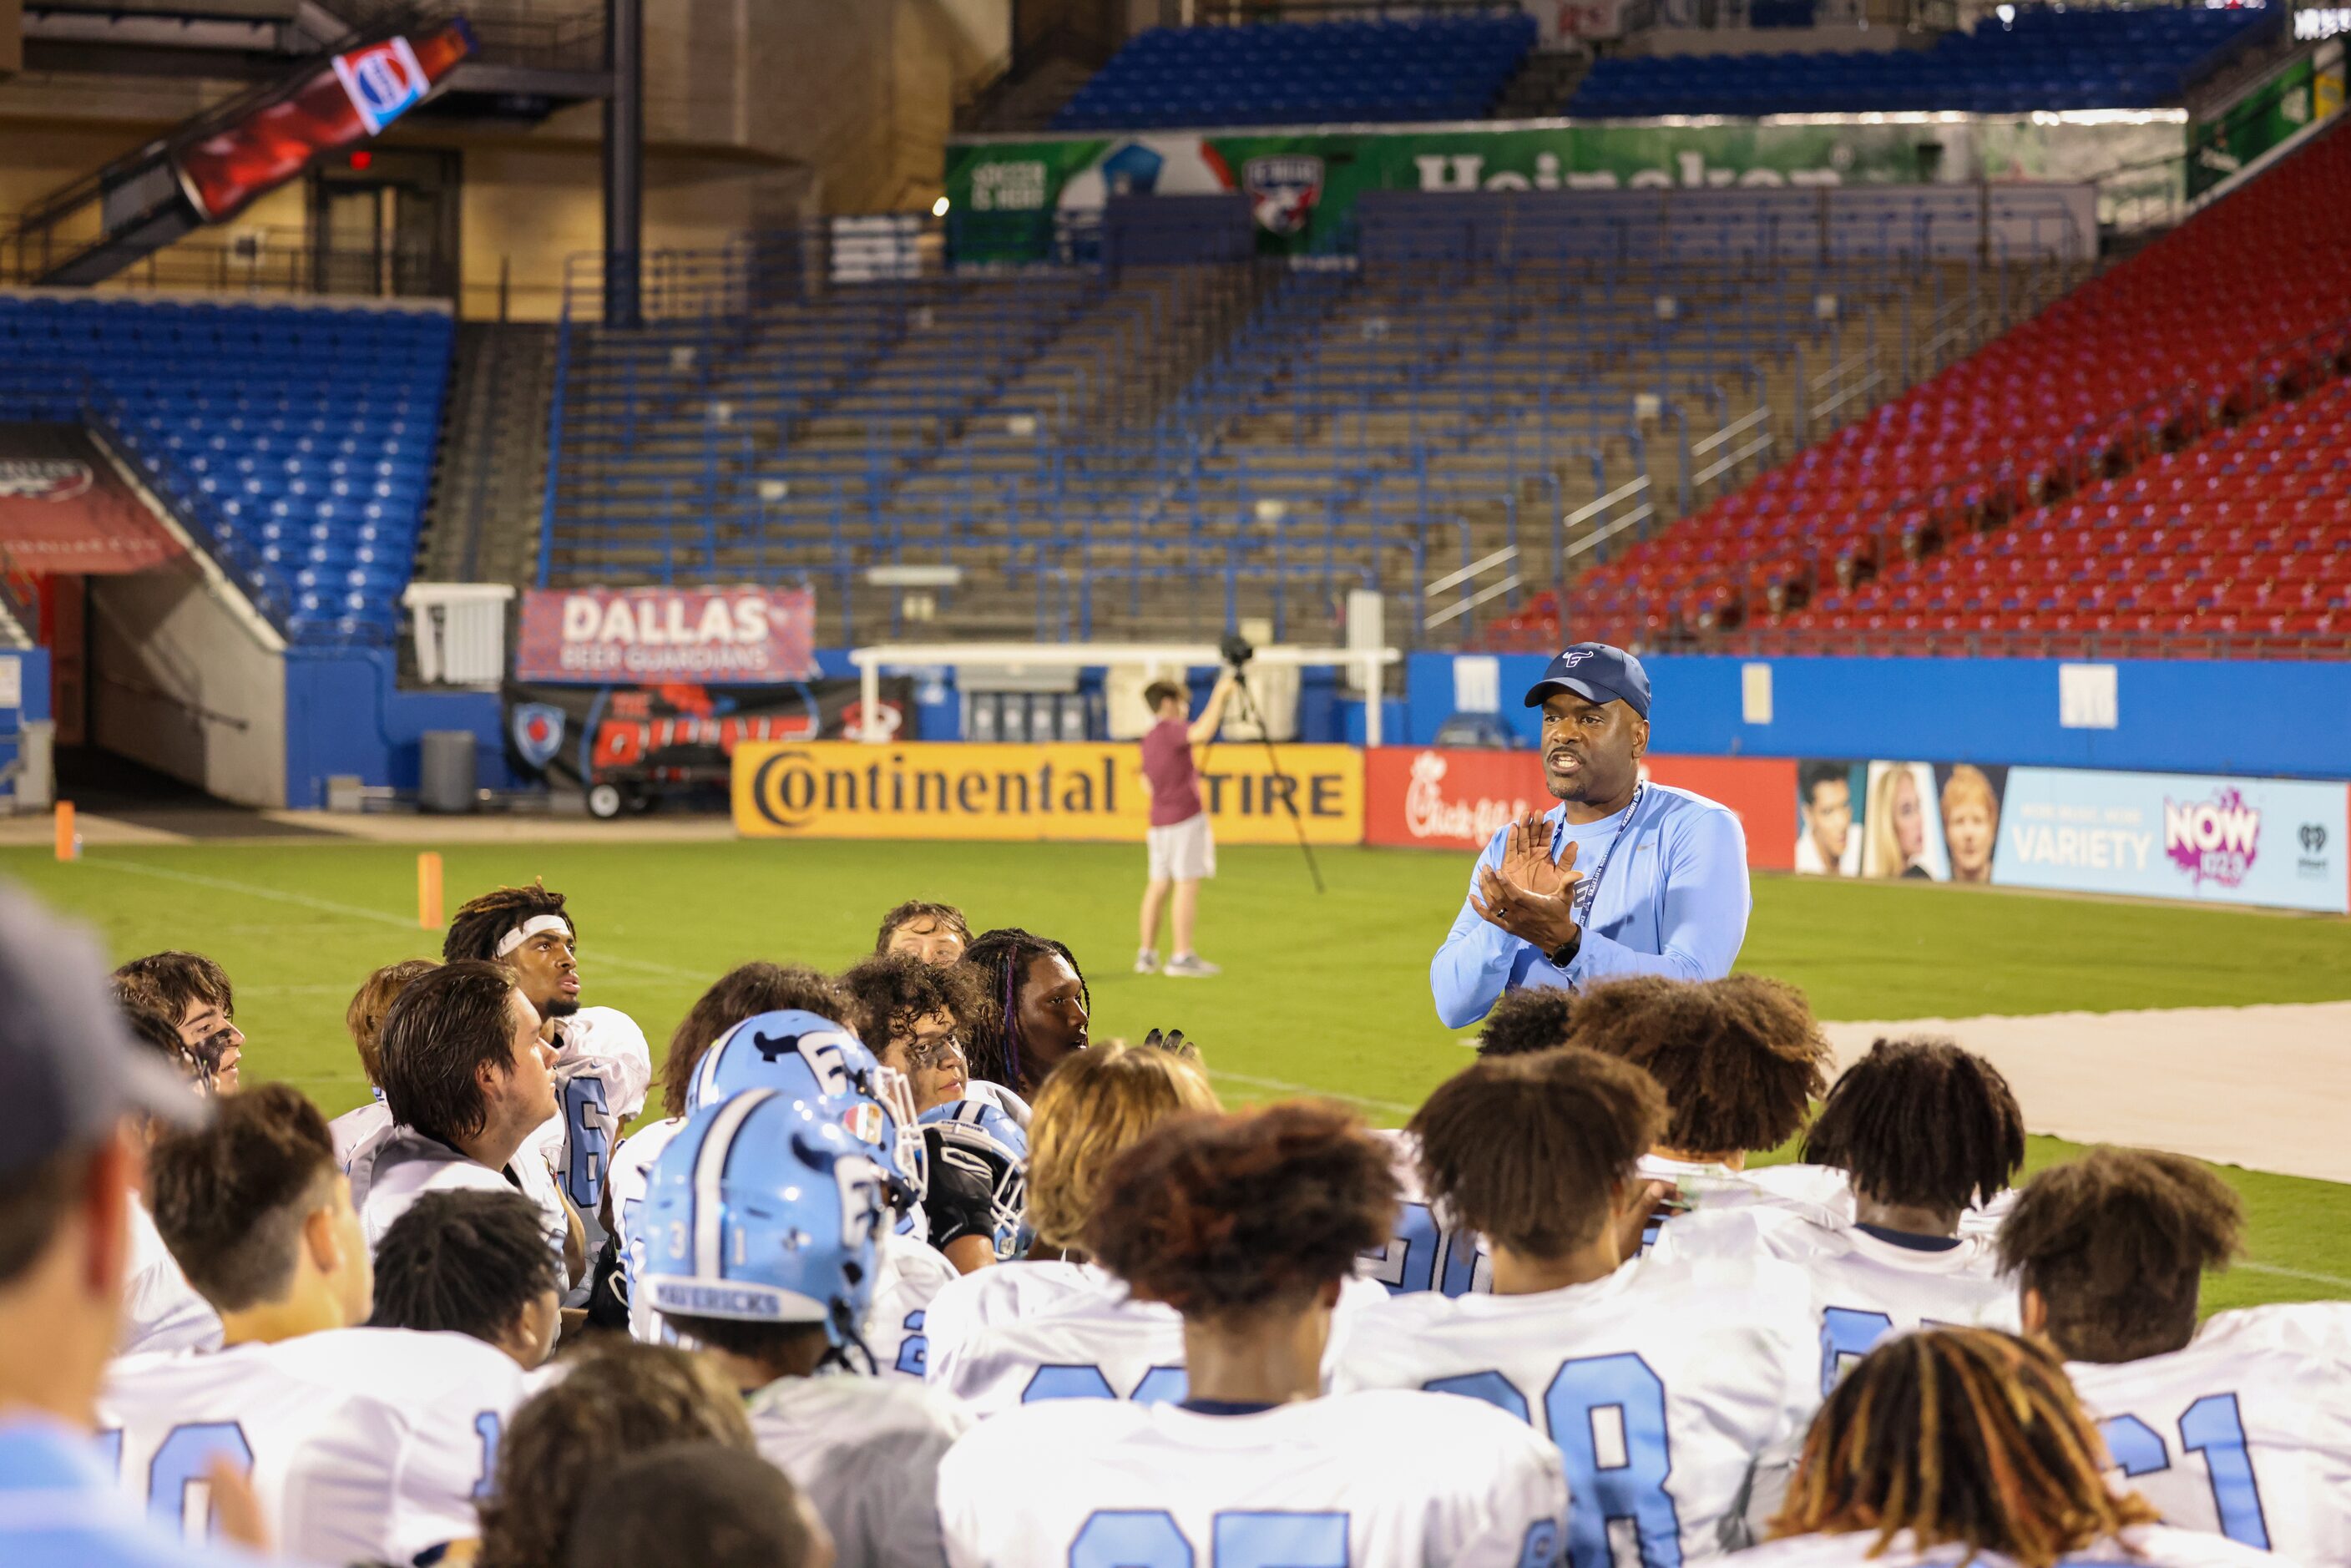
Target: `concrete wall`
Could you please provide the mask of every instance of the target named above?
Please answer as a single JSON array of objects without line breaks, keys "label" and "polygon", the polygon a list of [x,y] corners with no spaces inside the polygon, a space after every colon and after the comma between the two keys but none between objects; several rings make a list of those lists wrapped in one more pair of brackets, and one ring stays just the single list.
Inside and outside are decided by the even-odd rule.
[{"label": "concrete wall", "polygon": [[89,580],[88,608],[90,639],[90,731],[94,743],[238,804],[257,807],[286,805],[286,687],[283,653],[254,627],[249,613],[208,582],[192,559],[169,569]]}]

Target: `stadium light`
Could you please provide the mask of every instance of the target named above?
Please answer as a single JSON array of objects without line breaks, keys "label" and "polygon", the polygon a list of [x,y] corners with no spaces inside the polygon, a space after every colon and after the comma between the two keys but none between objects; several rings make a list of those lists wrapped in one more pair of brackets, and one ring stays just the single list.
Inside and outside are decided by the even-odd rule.
[{"label": "stadium light", "polygon": [[947,197],[942,193],[932,204],[931,213],[935,218],[944,218],[950,209],[950,203]]}]

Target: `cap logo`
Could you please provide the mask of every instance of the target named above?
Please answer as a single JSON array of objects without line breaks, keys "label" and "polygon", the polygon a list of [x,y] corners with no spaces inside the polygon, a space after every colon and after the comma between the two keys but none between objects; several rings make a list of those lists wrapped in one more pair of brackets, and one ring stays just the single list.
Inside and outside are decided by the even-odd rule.
[{"label": "cap logo", "polygon": [[1593,656],[1592,653],[1588,651],[1563,652],[1558,658],[1562,668],[1572,669]]}]

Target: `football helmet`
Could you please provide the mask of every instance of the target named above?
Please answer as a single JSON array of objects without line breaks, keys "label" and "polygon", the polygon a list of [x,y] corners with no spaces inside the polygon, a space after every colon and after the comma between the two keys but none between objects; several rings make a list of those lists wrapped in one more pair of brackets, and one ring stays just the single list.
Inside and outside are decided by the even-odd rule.
[{"label": "football helmet", "polygon": [[927,1186],[924,1139],[916,1129],[912,1087],[903,1072],[884,1067],[846,1027],[810,1011],[786,1010],[759,1014],[737,1025],[705,1051],[689,1083],[688,1110],[698,1110],[751,1087],[772,1088],[794,1098],[831,1103],[849,1134],[872,1151],[891,1182],[891,1204],[902,1212],[919,1203]]},{"label": "football helmet", "polygon": [[869,1151],[841,1126],[834,1105],[754,1087],[695,1112],[653,1164],[637,1226],[645,1257],[633,1289],[645,1291],[656,1313],[785,1323],[821,1323],[835,1348],[862,1343],[862,1327],[872,1301],[886,1176]]},{"label": "football helmet", "polygon": [[975,1231],[984,1222],[1000,1261],[1019,1254],[1031,1234],[1025,1224],[1027,1139],[1024,1132],[1008,1113],[991,1103],[966,1100],[935,1106],[920,1117],[927,1151],[939,1181],[938,1199],[932,1205],[935,1240],[939,1220],[955,1225],[957,1204],[946,1190],[950,1183],[969,1195],[972,1207],[985,1207],[968,1225]]}]

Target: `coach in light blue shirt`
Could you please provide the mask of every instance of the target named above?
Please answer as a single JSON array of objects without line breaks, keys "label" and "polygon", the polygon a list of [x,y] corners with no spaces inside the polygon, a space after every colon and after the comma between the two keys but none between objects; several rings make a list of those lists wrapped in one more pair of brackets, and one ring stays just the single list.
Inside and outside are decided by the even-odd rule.
[{"label": "coach in light blue shirt", "polygon": [[1502,828],[1480,855],[1463,906],[1431,965],[1431,985],[1437,1012],[1447,1028],[1463,1028],[1484,1017],[1504,992],[1525,987],[1576,988],[1619,976],[1650,973],[1698,981],[1728,975],[1742,943],[1751,904],[1743,834],[1736,815],[1719,802],[1639,778],[1649,734],[1649,681],[1637,658],[1607,644],[1580,643],[1562,652],[1526,695],[1526,706],[1542,708],[1542,758],[1547,789],[1562,804]]}]

